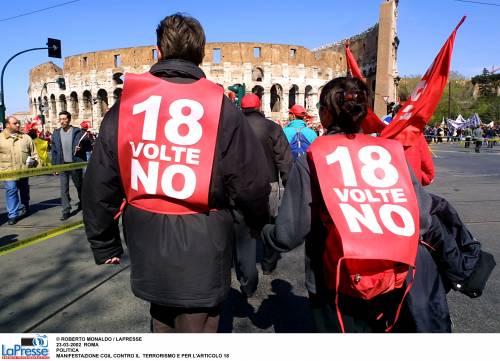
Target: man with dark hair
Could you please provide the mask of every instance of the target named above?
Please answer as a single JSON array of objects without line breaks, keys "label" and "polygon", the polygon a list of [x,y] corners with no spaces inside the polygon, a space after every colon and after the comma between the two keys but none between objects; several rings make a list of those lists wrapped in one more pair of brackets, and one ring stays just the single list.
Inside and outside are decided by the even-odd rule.
[{"label": "man with dark hair", "polygon": [[157,30],[158,60],[146,74],[126,74],[122,98],[110,109],[103,120],[84,181],[83,209],[86,232],[97,264],[118,264],[123,253],[117,218],[123,213],[122,223],[131,262],[131,284],[134,295],[151,303],[152,328],[153,332],[213,332],[217,330],[221,305],[229,293],[231,277],[232,243],[232,204],[241,211],[249,227],[257,231],[265,224],[269,216],[268,206],[269,180],[266,170],[262,166],[266,161],[259,143],[241,112],[223,93],[222,88],[206,79],[199,65],[203,60],[205,37],[202,26],[194,19],[177,13],[162,20]]},{"label": "man with dark hair", "polygon": [[[52,157],[52,165],[66,164],[76,162],[81,162],[86,160],[77,155],[77,148],[82,135],[82,129],[70,125],[71,119],[71,113],[62,110],[59,114],[59,119],[61,127],[53,132],[52,139],[52,147],[51,151]],[[65,222],[70,216],[71,208],[70,204],[71,200],[69,192],[69,178],[71,177],[73,183],[77,190],[79,201],[77,205],[77,210],[81,210],[81,198],[82,180],[83,176],[82,169],[70,170],[72,171],[63,172],[59,175],[60,179],[62,214],[60,220]]]}]

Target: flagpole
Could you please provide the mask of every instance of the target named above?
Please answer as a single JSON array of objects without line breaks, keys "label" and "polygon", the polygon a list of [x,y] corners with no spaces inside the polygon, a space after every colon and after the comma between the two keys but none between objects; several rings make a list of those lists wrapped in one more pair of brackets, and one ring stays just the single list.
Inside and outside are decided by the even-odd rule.
[{"label": "flagpole", "polygon": [[448,119],[451,119],[451,79],[448,80],[449,84],[449,89],[448,106]]}]

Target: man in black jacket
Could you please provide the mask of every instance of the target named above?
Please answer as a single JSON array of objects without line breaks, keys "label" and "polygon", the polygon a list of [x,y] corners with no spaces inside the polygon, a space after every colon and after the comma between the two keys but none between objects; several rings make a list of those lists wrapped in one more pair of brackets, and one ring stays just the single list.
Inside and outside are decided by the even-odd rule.
[{"label": "man in black jacket", "polygon": [[[84,161],[77,152],[80,140],[83,134],[81,129],[70,125],[71,119],[71,112],[63,111],[59,113],[60,128],[55,130],[52,136],[52,165],[64,164]],[[70,171],[60,173],[61,202],[62,208],[62,215],[60,220],[64,221],[68,219],[70,215],[71,207],[70,203],[71,199],[69,193],[69,178],[71,178],[75,187],[76,187],[79,200],[77,207],[79,211],[81,208],[81,200],[82,180],[83,176],[82,169],[77,169]]]},{"label": "man in black jacket", "polygon": [[[280,188],[280,179],[282,186],[286,185],[288,174],[293,163],[293,159],[288,141],[281,127],[264,116],[260,110],[261,102],[257,94],[247,94],[242,98],[241,107],[250,126],[259,140],[264,152],[266,160],[266,167],[270,176],[271,188],[269,199],[271,222],[277,215],[280,200],[283,192]],[[236,272],[241,285],[241,291],[249,297],[256,290],[258,281],[258,273],[256,267],[256,240],[250,233],[248,228],[237,214],[235,225],[235,234]],[[263,259],[261,265],[264,274],[270,274],[276,267],[280,254],[265,243]]]},{"label": "man in black jacket", "polygon": [[[123,229],[131,261],[131,283],[133,294],[151,303],[152,327],[154,332],[216,332],[221,304],[226,298],[230,289],[231,272],[233,219],[230,209],[230,200],[242,212],[249,227],[259,230],[269,218],[268,206],[269,180],[266,169],[262,168],[265,158],[257,139],[241,113],[216,85],[207,81],[200,67],[204,54],[205,36],[201,26],[197,20],[177,14],[165,18],[157,28],[158,61],[148,73],[126,77],[123,94],[119,104],[114,105],[105,116],[85,177],[83,203],[86,232],[97,264],[118,264],[123,252],[116,217],[120,210],[123,199],[137,186],[121,168],[131,158],[124,153],[131,148],[122,140],[137,131],[123,128],[124,122],[142,112],[142,117],[137,124],[149,138],[156,135],[143,125],[144,113],[135,103],[132,111],[124,111],[130,98],[144,92],[147,101],[157,99],[155,95],[149,97],[148,87],[141,87],[135,92],[131,89],[133,79],[145,79],[160,92],[175,94],[171,89],[187,88],[196,93],[198,86],[211,89],[200,96],[222,101],[214,140],[201,138],[200,143],[214,141],[215,145],[206,208],[198,213],[180,214],[148,211],[145,207],[137,207],[127,198],[128,204],[123,210]],[[176,113],[172,109],[177,100],[191,104],[204,102],[193,95],[192,99],[176,99],[168,109],[160,108],[155,121],[159,124],[156,136],[163,137],[162,131],[169,140],[174,134],[179,142],[191,137],[190,132],[199,128],[201,121],[186,123],[189,135],[181,134],[178,118],[188,119],[208,113],[208,108],[192,108],[190,113],[178,108]],[[189,207],[189,203],[166,195],[155,189],[140,200]],[[191,164],[200,163],[207,154],[191,148],[190,162],[182,165],[174,164],[175,160],[164,154],[159,164],[195,169]],[[160,185],[175,195],[174,177],[169,184],[164,175]],[[156,146],[162,147],[166,145],[144,142],[144,156],[152,157],[151,153],[146,154],[146,147],[154,152]],[[138,144],[131,141],[133,156],[143,157]],[[151,166],[148,174],[142,173],[139,182],[150,182]],[[141,158],[135,165],[141,167],[148,159]],[[205,134],[207,123],[197,135]],[[174,133],[168,131],[170,126],[177,126]]]}]

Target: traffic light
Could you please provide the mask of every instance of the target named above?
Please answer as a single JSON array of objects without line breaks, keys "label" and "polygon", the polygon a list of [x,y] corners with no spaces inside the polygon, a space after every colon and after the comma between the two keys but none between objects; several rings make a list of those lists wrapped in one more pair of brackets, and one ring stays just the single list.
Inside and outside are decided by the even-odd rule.
[{"label": "traffic light", "polygon": [[56,81],[58,85],[61,90],[66,90],[65,79],[62,77],[61,77],[56,80]]},{"label": "traffic light", "polygon": [[61,40],[57,39],[48,38],[47,46],[48,48],[48,56],[54,58],[60,58],[62,57],[61,48]]},{"label": "traffic light", "polygon": [[236,95],[236,103],[239,107],[241,104],[241,100],[245,94],[245,85],[244,83],[242,84],[235,84],[231,86],[228,87],[228,90],[233,91]]},{"label": "traffic light", "polygon": [[42,123],[42,125],[45,125],[45,116],[43,113],[39,115],[39,117]]}]

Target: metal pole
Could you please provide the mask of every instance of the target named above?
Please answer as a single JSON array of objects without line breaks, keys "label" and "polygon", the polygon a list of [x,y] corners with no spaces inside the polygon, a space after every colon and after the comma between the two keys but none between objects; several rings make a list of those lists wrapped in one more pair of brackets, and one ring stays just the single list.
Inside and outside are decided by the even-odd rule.
[{"label": "metal pole", "polygon": [[448,119],[451,119],[451,80],[449,80],[449,87],[448,92],[449,90],[448,105]]},{"label": "metal pole", "polygon": [[0,81],[0,121],[3,123],[5,119],[5,113],[6,109],[4,99],[4,80],[3,82],[5,70],[7,66],[13,59],[19,55],[30,51],[39,50],[45,50],[49,48],[47,47],[40,47],[38,48],[33,48],[22,51],[17,53],[10,58],[8,60],[3,67],[1,72]]}]

